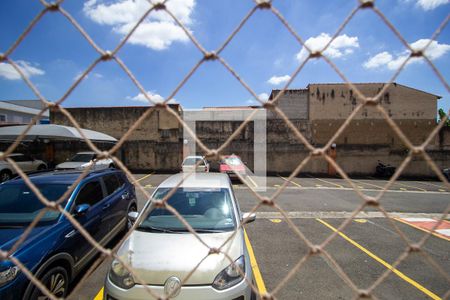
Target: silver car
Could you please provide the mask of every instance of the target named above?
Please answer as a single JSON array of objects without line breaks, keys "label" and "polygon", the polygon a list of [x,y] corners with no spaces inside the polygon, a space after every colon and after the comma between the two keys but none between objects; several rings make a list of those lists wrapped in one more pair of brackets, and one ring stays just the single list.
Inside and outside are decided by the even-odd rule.
[{"label": "silver car", "polygon": [[95,152],[79,152],[71,158],[65,162],[57,165],[55,169],[58,170],[82,170],[88,167],[93,164],[91,168],[93,170],[97,170],[110,168],[114,168],[114,164],[113,160],[108,158],[106,159],[97,159],[97,156]]},{"label": "silver car", "polygon": [[[175,299],[237,299],[248,300],[254,297],[250,284],[252,280],[252,270],[243,230],[239,225],[243,220],[250,222],[255,220],[255,214],[241,214],[238,204],[235,198],[229,178],[226,174],[214,173],[199,173],[188,176],[181,173],[166,179],[154,192],[152,199],[161,200],[184,179],[183,183],[170,195],[167,201],[196,231],[200,237],[209,247],[201,243],[194,235],[190,233],[179,219],[166,209],[156,208],[153,201],[148,201],[140,215],[131,212],[129,216],[137,221],[136,228],[118,249],[118,256],[129,264],[136,274],[136,278],[117,260],[113,261],[106,279],[104,299],[151,299],[143,284],[157,295],[163,297],[170,295]],[[221,249],[230,257],[227,258],[223,253],[207,255],[212,247],[220,247],[226,243]],[[186,281],[187,275],[197,267],[197,268]],[[138,278],[142,279],[144,284],[138,282]]]},{"label": "silver car", "polygon": [[[7,156],[11,159],[14,160],[16,164],[20,167],[22,171],[26,172],[39,171],[47,169],[46,163],[41,160],[38,160],[30,156],[19,153],[14,153]],[[8,180],[12,178],[16,172],[12,165],[5,161],[0,160],[0,182]]]},{"label": "silver car", "polygon": [[188,156],[183,160],[181,170],[186,173],[195,172],[209,172],[209,163],[201,156]]}]

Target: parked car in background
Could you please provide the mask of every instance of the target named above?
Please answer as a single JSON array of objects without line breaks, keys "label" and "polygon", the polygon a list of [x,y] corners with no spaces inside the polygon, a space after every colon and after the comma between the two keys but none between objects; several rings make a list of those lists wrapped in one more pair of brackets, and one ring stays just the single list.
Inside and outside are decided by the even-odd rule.
[{"label": "parked car in background", "polygon": [[[47,165],[44,161],[35,159],[33,157],[19,153],[14,153],[7,156],[15,161],[20,168],[25,172],[29,172],[47,169]],[[17,173],[13,167],[6,161],[0,160],[0,182],[2,182],[10,179]]]},{"label": "parked car in background", "polygon": [[447,180],[450,181],[450,168],[445,168],[444,170],[443,168],[443,173]]},{"label": "parked car in background", "polygon": [[385,177],[389,177],[393,176],[396,170],[396,167],[392,166],[391,165],[382,163],[379,159],[376,168],[376,176]]},{"label": "parked car in background", "polygon": [[115,167],[114,163],[112,159],[97,159],[97,156],[95,152],[79,152],[67,161],[63,163],[57,165],[55,169],[58,170],[81,170],[86,168],[90,165],[93,164],[92,170],[97,170],[109,168],[113,168]]},{"label": "parked car in background", "polygon": [[[85,268],[97,252],[64,215],[57,211],[47,210],[26,239],[11,254],[20,261],[58,298],[67,297],[70,282]],[[74,217],[95,240],[103,246],[121,232],[127,231],[131,227],[127,217],[128,212],[137,211],[135,188],[121,171],[108,169],[100,171],[92,171],[76,186],[74,190],[60,205]],[[5,252],[10,250],[38,214],[45,208],[20,177],[0,184],[0,249]],[[0,260],[0,300],[23,299],[47,299],[39,289],[35,287],[20,269],[8,260]],[[30,174],[29,178],[49,201],[57,201],[77,179],[82,171],[63,171]]]},{"label": "parked car in background", "polygon": [[246,174],[246,167],[239,156],[235,155],[226,155],[220,162],[219,170],[221,173],[225,173],[227,174],[231,177],[237,177],[237,173],[243,176]]},{"label": "parked car in background", "polygon": [[[255,220],[255,214],[241,214],[237,201],[232,190],[232,185],[227,175],[218,173],[199,174],[190,177],[180,173],[170,177],[160,184],[153,194],[151,199],[160,200],[178,186],[175,192],[167,199],[167,203],[175,209],[192,227],[209,247],[219,247],[226,242],[228,243],[221,249],[226,252],[230,259],[222,254],[209,255],[205,260],[210,248],[204,246],[185,226],[178,218],[166,209],[156,208],[151,200],[147,202],[140,216],[136,213],[130,213],[129,218],[139,220],[136,228],[118,250],[118,255],[133,268],[139,278],[145,281],[149,288],[162,298],[169,296],[176,299],[252,299],[252,290],[249,284],[252,280],[252,271],[247,247],[244,238],[244,231],[239,225],[242,220],[250,222]],[[133,275],[117,260],[113,260],[105,284],[105,299],[148,299],[149,295],[143,285],[135,283]],[[181,281],[186,279],[188,274],[195,268],[197,269],[181,287]]]},{"label": "parked car in background", "polygon": [[182,168],[182,172],[209,172],[209,163],[201,156],[188,156],[183,160],[181,170]]}]

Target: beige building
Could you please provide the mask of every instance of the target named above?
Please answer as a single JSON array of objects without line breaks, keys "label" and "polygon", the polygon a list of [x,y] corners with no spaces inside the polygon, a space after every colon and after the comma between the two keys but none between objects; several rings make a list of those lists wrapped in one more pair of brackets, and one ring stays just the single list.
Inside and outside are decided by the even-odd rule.
[{"label": "beige building", "polygon": [[[326,144],[362,100],[346,84],[310,84],[304,89],[293,89],[285,91],[279,98],[278,106],[291,121],[294,126],[317,148]],[[373,175],[378,160],[398,167],[406,157],[407,149],[376,108],[371,106],[362,108],[338,138],[334,141],[337,145],[337,162],[349,174]],[[139,170],[177,171],[180,167],[183,150],[183,129],[176,117],[162,109],[158,109],[147,116],[142,124],[135,129],[126,142],[116,154],[130,169]],[[380,102],[382,106],[400,128],[409,138],[414,145],[420,145],[436,126],[437,101],[440,97],[417,89],[394,83],[381,95]],[[308,150],[281,118],[270,110],[267,114],[266,128],[267,169],[269,173],[287,174],[293,171],[298,164],[310,154]],[[67,108],[83,128],[100,131],[120,139],[147,110],[147,107],[105,107]],[[201,141],[212,149],[220,147],[241,125],[242,120],[196,122],[196,132]],[[225,150],[224,154],[233,153],[240,155],[251,169],[254,158],[254,125],[251,121],[233,140]],[[440,167],[448,167],[450,160],[449,141],[450,132],[443,130],[426,150]],[[433,172],[421,158],[415,157],[402,175],[433,176]],[[322,158],[312,159],[301,171],[318,174],[327,172],[329,164]],[[385,84],[381,83],[354,84],[360,92],[368,97],[373,97],[382,90]],[[68,143],[54,150],[64,160],[69,154],[81,150]],[[261,107],[208,107],[203,110],[220,111],[231,113],[235,111],[250,110]],[[50,114],[51,122],[56,124],[71,125],[65,116],[59,112],[53,110]],[[182,117],[183,112],[180,105],[169,105]],[[280,90],[272,90],[270,100],[279,95]],[[112,145],[105,145],[107,150]]]},{"label": "beige building", "polygon": [[[293,120],[308,120],[311,142],[316,145],[325,144],[358,106],[363,100],[359,99],[356,92],[352,90],[345,84],[311,84],[302,90],[289,90],[279,98],[279,107]],[[414,145],[422,144],[436,125],[437,101],[442,97],[399,84],[393,82],[379,99],[381,105]],[[347,128],[335,142],[340,145],[384,145],[393,148],[404,148],[403,143],[393,131],[379,110],[373,106],[365,106],[356,114]],[[366,97],[374,97],[379,94],[385,85],[384,83],[362,83],[353,85]],[[273,90],[270,99],[274,98],[280,91]]]}]

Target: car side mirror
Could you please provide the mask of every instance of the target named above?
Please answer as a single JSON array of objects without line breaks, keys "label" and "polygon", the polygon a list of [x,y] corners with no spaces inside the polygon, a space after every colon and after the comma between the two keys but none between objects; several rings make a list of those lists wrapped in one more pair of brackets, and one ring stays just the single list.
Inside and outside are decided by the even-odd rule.
[{"label": "car side mirror", "polygon": [[128,213],[128,219],[134,224],[136,221],[138,217],[139,213],[134,211],[132,211]]},{"label": "car side mirror", "polygon": [[256,219],[256,214],[254,213],[244,213],[242,217],[242,221],[246,223],[250,223],[255,221]]},{"label": "car side mirror", "polygon": [[88,210],[89,210],[90,206],[89,204],[79,204],[81,205],[77,205],[75,208],[74,216],[77,217],[81,217],[85,215]]}]

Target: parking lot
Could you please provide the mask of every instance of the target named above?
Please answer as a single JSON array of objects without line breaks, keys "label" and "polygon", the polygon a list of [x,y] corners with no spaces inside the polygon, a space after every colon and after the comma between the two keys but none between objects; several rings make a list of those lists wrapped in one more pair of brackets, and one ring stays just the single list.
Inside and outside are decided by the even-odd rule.
[{"label": "parking lot", "polygon": [[[327,299],[348,299],[356,295],[349,284],[361,290],[369,288],[405,251],[407,244],[399,235],[397,230],[401,231],[411,243],[417,242],[424,236],[426,229],[423,224],[439,217],[449,204],[449,192],[440,182],[426,181],[400,181],[393,184],[381,199],[381,203],[393,219],[386,219],[377,208],[369,207],[355,217],[342,233],[335,236],[324,248],[332,260],[323,255],[311,255],[303,264],[302,259],[308,252],[308,245],[294,232],[293,225],[313,244],[318,245],[324,242],[351,214],[363,201],[345,180],[327,178],[303,177],[293,179],[275,202],[288,214],[289,222],[273,207],[262,206],[258,209],[256,221],[246,226],[249,243],[253,250],[255,281],[260,292],[270,291],[278,299],[312,298]],[[439,234],[432,235],[423,246],[426,256],[419,252],[410,253],[375,289],[373,293],[379,299],[440,299],[450,296],[445,294],[449,288],[448,275],[450,271],[449,242],[447,236],[450,226],[448,221]],[[105,260],[77,289],[70,299],[100,299],[102,295],[102,286],[110,262]],[[244,212],[252,209],[258,202],[247,186],[238,182],[234,182],[235,193]],[[387,183],[386,179],[360,178],[353,181],[366,195],[376,196]],[[139,182],[147,191],[152,192],[169,174],[135,174]],[[281,176],[267,177],[266,191],[261,195],[270,196],[289,179]],[[346,283],[336,273],[334,263],[347,275],[350,283]],[[138,191],[139,209],[143,208],[146,198]],[[286,277],[301,262],[301,266],[285,281]],[[438,272],[431,262],[441,267],[442,274]]]}]

